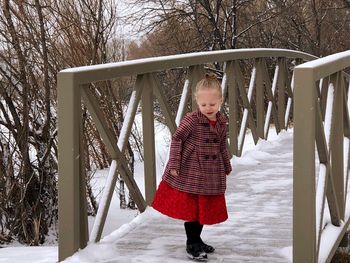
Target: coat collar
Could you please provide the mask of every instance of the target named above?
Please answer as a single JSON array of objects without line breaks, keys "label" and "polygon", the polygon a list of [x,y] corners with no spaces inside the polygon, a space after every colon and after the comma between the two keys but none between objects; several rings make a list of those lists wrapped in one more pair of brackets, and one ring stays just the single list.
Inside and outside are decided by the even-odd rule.
[{"label": "coat collar", "polygon": [[[226,124],[227,122],[227,120],[225,116],[219,111],[216,115],[217,119],[217,121],[218,121],[220,125]],[[200,112],[200,110],[197,110],[197,114],[199,121],[199,123],[209,123],[209,121],[207,117]]]}]

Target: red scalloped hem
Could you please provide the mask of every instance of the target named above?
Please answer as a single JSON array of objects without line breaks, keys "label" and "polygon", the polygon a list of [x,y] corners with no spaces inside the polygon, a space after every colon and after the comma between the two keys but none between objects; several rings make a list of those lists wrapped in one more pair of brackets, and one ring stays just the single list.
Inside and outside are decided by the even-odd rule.
[{"label": "red scalloped hem", "polygon": [[209,225],[224,222],[228,217],[225,198],[224,194],[218,195],[205,195],[193,194],[180,191],[169,186],[165,181],[161,181],[152,204],[152,207],[163,214],[173,218],[188,221],[197,221],[201,224]]}]

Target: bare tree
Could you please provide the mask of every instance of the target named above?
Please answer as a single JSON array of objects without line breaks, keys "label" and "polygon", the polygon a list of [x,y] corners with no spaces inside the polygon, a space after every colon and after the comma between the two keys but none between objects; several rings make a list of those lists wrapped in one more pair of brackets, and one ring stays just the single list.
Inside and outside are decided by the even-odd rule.
[{"label": "bare tree", "polygon": [[[43,242],[50,226],[57,222],[57,174],[56,81],[57,73],[63,68],[109,62],[113,57],[109,48],[110,42],[115,35],[116,15],[115,0],[80,0],[76,1],[62,0],[2,0],[0,14],[0,172],[0,185],[1,195],[0,208],[1,218],[0,223],[2,234],[0,241],[15,238],[24,243],[37,245]],[[92,169],[109,167],[110,158],[88,112],[84,111],[85,156],[89,157],[86,168],[87,174],[93,174]],[[95,83],[93,88],[112,129],[118,138],[118,122],[122,121],[122,103],[119,99],[111,100],[111,95],[118,88],[113,82]],[[97,207],[90,185],[87,186],[92,215]]]},{"label": "bare tree", "polygon": [[[168,0],[136,0],[132,2],[136,11],[138,6],[140,8],[133,14],[131,22],[138,25],[140,30],[148,34],[156,31],[162,28],[173,28],[175,23],[175,28],[179,28],[179,32],[190,32],[189,35],[193,44],[193,50],[220,50],[240,47],[237,46],[239,39],[243,37],[245,33],[258,25],[270,20],[278,15],[275,6],[271,5],[256,5],[257,1],[247,0],[221,0],[217,1],[201,0],[170,1]],[[249,17],[249,22],[242,19],[249,9],[254,9],[255,15]],[[171,30],[169,35],[177,35],[176,30]]]},{"label": "bare tree", "polygon": [[319,56],[323,56],[340,51],[348,49],[349,45],[349,39],[346,32],[349,30],[349,7],[342,1],[308,0],[298,1],[294,0],[286,1],[274,1],[269,1],[270,5],[274,5],[277,11],[280,15],[267,23],[259,25],[248,33],[245,38],[244,46],[249,47],[255,46],[287,48],[291,49],[304,51]]}]

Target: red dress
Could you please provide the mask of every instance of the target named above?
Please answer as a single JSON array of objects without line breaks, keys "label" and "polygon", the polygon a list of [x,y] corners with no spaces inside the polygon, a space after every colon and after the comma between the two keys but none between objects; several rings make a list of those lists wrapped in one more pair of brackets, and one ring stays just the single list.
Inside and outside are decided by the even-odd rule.
[{"label": "red dress", "polygon": [[170,217],[187,221],[197,221],[201,224],[211,225],[225,221],[228,217],[226,206],[225,198],[224,194],[218,195],[201,195],[182,192],[171,187],[164,181],[162,181],[159,186],[152,204],[152,207],[162,213]]},{"label": "red dress", "polygon": [[[228,217],[225,198],[224,194],[214,195],[205,195],[189,193],[177,190],[164,181],[161,181],[152,204],[152,207],[162,213],[170,217],[187,221],[197,221],[201,224],[211,225],[225,221]],[[216,124],[211,122],[211,125]]]}]

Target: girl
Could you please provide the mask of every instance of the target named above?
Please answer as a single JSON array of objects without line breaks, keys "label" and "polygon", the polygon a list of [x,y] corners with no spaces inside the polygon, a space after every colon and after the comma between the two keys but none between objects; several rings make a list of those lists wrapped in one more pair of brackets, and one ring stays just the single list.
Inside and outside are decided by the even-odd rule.
[{"label": "girl", "polygon": [[199,109],[186,115],[173,135],[170,150],[170,156],[161,182],[156,193],[152,206],[160,212],[170,217],[183,220],[187,238],[186,247],[187,255],[192,259],[202,261],[207,260],[207,253],[212,253],[215,249],[211,246],[204,243],[200,237],[204,223],[208,225],[223,222],[228,218],[224,194],[226,189],[226,177],[231,171],[230,157],[227,148],[226,136],[227,130],[226,124],[228,120],[218,111],[223,101],[220,83],[214,75],[206,74],[205,78],[197,83],[195,97]]}]

